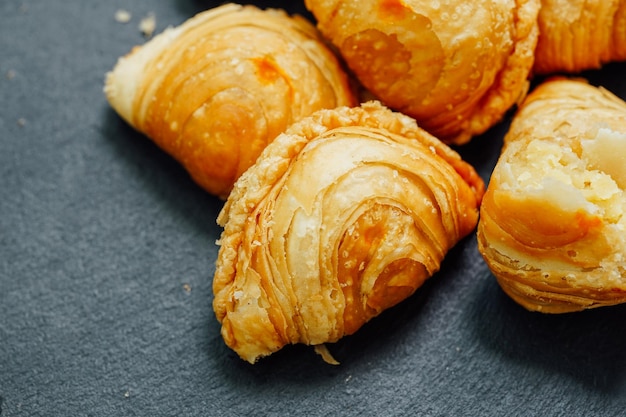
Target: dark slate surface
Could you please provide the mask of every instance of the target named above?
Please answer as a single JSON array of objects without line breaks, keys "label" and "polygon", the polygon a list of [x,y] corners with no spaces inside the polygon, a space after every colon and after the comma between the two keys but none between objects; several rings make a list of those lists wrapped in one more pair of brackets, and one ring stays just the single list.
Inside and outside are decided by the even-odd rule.
[{"label": "dark slate surface", "polygon": [[[140,18],[153,11],[159,31],[219,2],[179,1],[2,0],[0,10],[0,416],[105,416],[370,415],[475,416],[482,415],[623,415],[626,405],[626,309],[622,306],[568,315],[548,316],[526,312],[504,296],[476,251],[475,239],[469,236],[450,253],[441,271],[415,295],[330,348],[343,365],[327,366],[308,347],[291,346],[251,367],[223,345],[211,307],[211,284],[219,232],[214,220],[222,203],[200,190],[174,161],[122,122],[108,106],[102,93],[103,76],[121,55],[144,40],[137,27]],[[487,179],[498,154],[506,122],[459,150]],[[594,81],[626,97],[625,64],[586,74]],[[127,25],[113,20],[116,9],[125,7],[134,17]],[[301,2],[264,2],[268,5],[303,11]]]}]

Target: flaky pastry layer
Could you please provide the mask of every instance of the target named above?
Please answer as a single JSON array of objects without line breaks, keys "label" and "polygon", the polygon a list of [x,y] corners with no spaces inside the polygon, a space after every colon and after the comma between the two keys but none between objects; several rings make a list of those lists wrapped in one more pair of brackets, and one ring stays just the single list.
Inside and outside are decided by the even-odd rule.
[{"label": "flaky pastry layer", "polygon": [[256,159],[264,147],[293,122],[317,110],[356,103],[348,78],[336,57],[313,25],[302,17],[289,15],[278,9],[261,10],[253,6],[226,4],[201,13],[177,26],[166,30],[121,58],[106,78],[105,93],[111,105],[127,122],[146,135],[185,166],[196,182],[211,193],[225,198],[236,180]]},{"label": "flaky pastry layer", "polygon": [[626,60],[626,0],[541,0],[542,5],[538,18],[540,35],[535,54],[534,73],[543,74],[561,72],[576,73],[585,70],[598,68],[609,62]]},{"label": "flaky pastry layer", "polygon": [[475,228],[484,185],[472,167],[461,159],[457,153],[418,127],[413,119],[391,111],[376,102],[368,102],[359,107],[319,111],[292,126],[265,149],[255,164],[240,177],[217,220],[223,227],[214,282],[214,307],[226,344],[251,363],[289,344],[301,343],[315,345],[336,341],[345,335],[353,333],[374,316],[405,299],[437,271],[447,251]]},{"label": "flaky pastry layer", "polygon": [[526,93],[538,35],[537,17],[541,0],[490,0],[470,1],[448,0],[370,0],[358,1],[336,0],[306,0],[306,5],[316,17],[319,29],[335,44],[350,68],[367,89],[388,106],[415,118],[420,126],[445,142],[460,144],[485,131],[502,119],[503,115]]},{"label": "flaky pastry layer", "polygon": [[527,309],[550,313],[568,312],[626,302],[626,146],[626,103],[602,88],[592,86],[583,81],[558,78],[547,81],[530,94],[515,117],[505,140],[504,148],[495,168],[482,204],[478,233],[479,249],[505,292]]}]

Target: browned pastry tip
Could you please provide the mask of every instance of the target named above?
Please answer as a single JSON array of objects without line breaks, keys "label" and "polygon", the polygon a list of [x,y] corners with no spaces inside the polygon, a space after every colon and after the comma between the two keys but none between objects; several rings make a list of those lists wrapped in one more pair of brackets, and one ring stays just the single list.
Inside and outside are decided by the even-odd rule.
[{"label": "browned pastry tip", "polygon": [[251,364],[289,344],[300,343],[317,346],[353,333],[371,318],[408,297],[438,270],[447,251],[475,228],[484,186],[480,177],[457,153],[417,126],[412,118],[391,111],[376,102],[368,102],[359,107],[322,110],[294,124],[265,149],[255,164],[240,177],[217,220],[223,228],[214,282],[214,307],[225,343]]},{"label": "browned pastry tip", "polygon": [[527,309],[549,313],[562,313],[626,302],[626,103],[606,90],[589,85],[585,81],[559,78],[547,81],[530,94],[515,117],[505,140],[504,148],[494,170],[482,204],[478,232],[479,249],[505,292]]},{"label": "browned pastry tip", "polygon": [[339,61],[313,25],[302,17],[287,15],[284,11],[275,9],[262,10],[253,6],[227,4],[201,13],[173,28],[169,28],[121,58],[106,78],[105,93],[112,107],[131,125],[149,137],[184,166],[198,184],[211,193],[225,198],[236,180],[256,159],[264,147],[290,124],[316,110],[357,103],[348,79]]}]

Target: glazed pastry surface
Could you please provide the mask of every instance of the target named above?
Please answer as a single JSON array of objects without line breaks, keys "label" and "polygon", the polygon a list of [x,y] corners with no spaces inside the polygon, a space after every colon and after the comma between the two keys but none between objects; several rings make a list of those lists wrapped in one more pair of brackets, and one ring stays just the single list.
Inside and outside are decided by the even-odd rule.
[{"label": "glazed pastry surface", "polygon": [[541,0],[542,5],[539,16],[540,35],[535,54],[535,62],[533,71],[538,74],[561,72],[577,73],[584,70],[598,68],[608,62],[626,60],[626,0]]},{"label": "glazed pastry surface", "polygon": [[166,30],[121,58],[106,78],[105,93],[112,107],[131,125],[148,136],[163,149],[183,164],[197,183],[211,193],[225,198],[237,178],[255,161],[262,149],[291,123],[319,109],[356,104],[346,75],[337,59],[313,25],[301,17],[288,15],[280,10],[263,10],[250,6],[227,4],[198,14],[177,27]]},{"label": "glazed pastry surface", "polygon": [[541,0],[485,0],[475,1],[443,0],[365,0],[356,2],[344,0],[306,0],[306,5],[316,17],[320,31],[335,44],[350,68],[367,89],[388,106],[415,118],[420,126],[445,142],[459,144],[467,142],[472,136],[482,133],[501,120],[506,111],[526,94],[538,33],[537,17]]},{"label": "glazed pastry surface", "polygon": [[583,81],[558,78],[547,81],[530,94],[514,118],[482,203],[478,234],[479,249],[505,292],[527,309],[549,313],[569,312],[626,302],[626,170],[626,103],[606,90],[592,86]]},{"label": "glazed pastry surface", "polygon": [[317,345],[335,341],[358,330],[368,320],[408,297],[439,269],[441,261],[452,246],[475,229],[479,203],[484,190],[483,182],[471,166],[462,160],[457,153],[418,127],[413,119],[391,111],[376,102],[368,102],[359,107],[319,111],[295,124],[266,148],[256,163],[240,177],[217,220],[223,226],[214,284],[214,307],[226,344],[251,364],[289,344]]}]

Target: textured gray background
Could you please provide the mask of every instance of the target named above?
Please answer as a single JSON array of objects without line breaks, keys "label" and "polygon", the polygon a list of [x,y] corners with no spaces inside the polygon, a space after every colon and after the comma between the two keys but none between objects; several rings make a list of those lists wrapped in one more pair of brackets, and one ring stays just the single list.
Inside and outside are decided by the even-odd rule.
[{"label": "textured gray background", "polygon": [[[353,335],[329,347],[342,364],[336,368],[325,364],[308,347],[291,346],[251,367],[223,345],[211,307],[211,284],[219,230],[214,221],[222,203],[200,190],[180,167],[145,138],[132,130],[109,108],[102,93],[103,77],[119,56],[144,40],[137,27],[140,18],[154,11],[159,31],[219,2],[174,1],[1,0],[0,13],[0,416],[103,416],[372,415],[474,416],[481,415],[622,415],[626,405],[625,310],[623,306],[561,316],[546,316],[526,312],[505,297],[478,255],[474,237],[467,238],[450,253],[439,273],[407,301],[388,311]],[[459,151],[487,178],[497,157],[505,122]],[[626,97],[626,65],[619,64],[585,75]],[[134,19],[126,25],[113,20],[117,8],[129,9]],[[270,5],[303,11],[301,2],[265,2]]]}]

